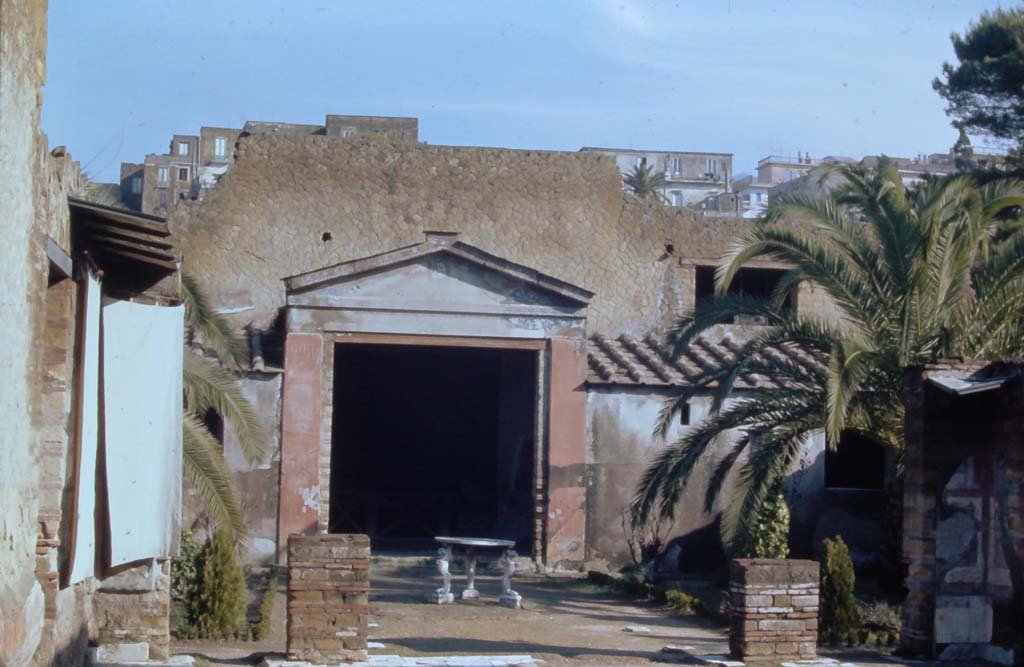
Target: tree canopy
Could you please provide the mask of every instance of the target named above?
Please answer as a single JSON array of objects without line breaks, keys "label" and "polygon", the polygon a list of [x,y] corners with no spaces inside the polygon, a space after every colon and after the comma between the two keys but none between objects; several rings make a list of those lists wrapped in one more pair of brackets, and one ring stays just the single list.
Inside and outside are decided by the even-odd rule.
[{"label": "tree canopy", "polygon": [[933,87],[948,102],[947,113],[954,118],[954,125],[974,134],[983,134],[1020,141],[1024,138],[1024,9],[1017,8],[983,13],[977,22],[971,24],[962,36],[954,33],[951,37],[958,64],[944,63],[942,76],[933,80]]}]

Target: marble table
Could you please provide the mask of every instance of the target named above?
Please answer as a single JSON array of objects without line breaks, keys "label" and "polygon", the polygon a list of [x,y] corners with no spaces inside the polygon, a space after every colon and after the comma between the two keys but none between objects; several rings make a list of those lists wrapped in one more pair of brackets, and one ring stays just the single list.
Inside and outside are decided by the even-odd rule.
[{"label": "marble table", "polygon": [[451,584],[450,564],[454,557],[454,548],[458,547],[463,550],[467,576],[467,584],[461,595],[462,599],[478,598],[480,594],[475,587],[475,570],[478,557],[477,550],[498,549],[502,550],[499,562],[502,567],[502,592],[499,598],[500,605],[515,608],[521,608],[522,597],[511,588],[511,580],[515,570],[515,559],[518,555],[513,549],[514,541],[488,538],[439,536],[434,538],[441,546],[437,552],[437,566],[442,579],[442,586],[428,596],[428,601],[437,604],[446,604],[454,601]]}]

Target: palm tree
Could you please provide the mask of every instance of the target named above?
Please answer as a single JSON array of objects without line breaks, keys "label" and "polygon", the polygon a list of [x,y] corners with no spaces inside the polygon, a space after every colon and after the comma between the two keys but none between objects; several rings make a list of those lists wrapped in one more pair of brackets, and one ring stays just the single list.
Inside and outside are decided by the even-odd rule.
[{"label": "palm tree", "polygon": [[642,199],[654,198],[659,199],[663,198],[658,189],[665,187],[665,172],[654,172],[651,166],[646,163],[642,163],[635,166],[632,172],[623,176],[623,182],[632,192]]},{"label": "palm tree", "polygon": [[[711,393],[714,409],[708,418],[663,451],[644,473],[632,505],[634,521],[646,521],[652,511],[670,519],[693,469],[720,435],[735,429],[739,437],[715,467],[703,500],[709,512],[729,471],[741,461],[737,484],[723,515],[722,536],[731,545],[748,532],[771,488],[783,478],[809,435],[824,431],[830,447],[836,445],[843,430],[857,431],[898,450],[902,448],[902,368],[941,357],[1010,358],[1024,353],[1024,238],[1016,212],[1024,203],[1024,183],[1007,179],[980,186],[969,174],[923,184],[908,193],[892,163],[883,159],[875,171],[853,166],[835,169],[842,181],[829,197],[787,194],[774,201],[763,219],[733,243],[716,273],[716,297],[698,305],[694,315],[682,318],[668,337],[675,356],[710,327],[738,315],[758,315],[771,324],[696,378],[693,384],[665,404],[656,431],[663,437],[691,396]],[[728,292],[729,285],[743,264],[757,257],[769,257],[791,265],[768,300]],[[835,322],[797,312],[781,312],[781,305],[793,288],[806,281],[825,291],[839,311]],[[750,373],[772,375],[785,388],[726,403],[738,376]]]},{"label": "palm tree", "polygon": [[248,352],[246,344],[235,332],[225,318],[214,311],[194,280],[188,276],[182,276],[182,298],[185,308],[186,325],[192,335],[192,343],[186,345],[183,367],[185,410],[183,420],[183,460],[184,470],[192,486],[217,524],[228,529],[236,542],[243,540],[247,533],[241,509],[232,486],[231,473],[224,458],[221,445],[206,425],[206,417],[211,411],[220,416],[236,435],[245,457],[251,464],[264,456],[265,438],[258,416],[238,385],[236,373],[247,366]]}]

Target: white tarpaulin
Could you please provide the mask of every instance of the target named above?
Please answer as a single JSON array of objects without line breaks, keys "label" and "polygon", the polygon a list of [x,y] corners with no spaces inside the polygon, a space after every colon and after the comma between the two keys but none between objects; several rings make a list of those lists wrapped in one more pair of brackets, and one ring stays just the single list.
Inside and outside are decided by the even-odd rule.
[{"label": "white tarpaulin", "polygon": [[74,551],[71,564],[70,582],[75,583],[94,575],[95,553],[96,462],[99,427],[99,402],[101,286],[91,274],[87,277],[85,289],[85,311],[79,392],[81,409],[81,421],[79,425],[79,451],[77,475],[75,482],[76,506],[74,532]]},{"label": "white tarpaulin", "polygon": [[109,300],[103,309],[105,452],[109,515],[111,566],[142,559],[173,555],[174,533],[180,521],[182,446],[182,415],[183,307],[162,307]]}]

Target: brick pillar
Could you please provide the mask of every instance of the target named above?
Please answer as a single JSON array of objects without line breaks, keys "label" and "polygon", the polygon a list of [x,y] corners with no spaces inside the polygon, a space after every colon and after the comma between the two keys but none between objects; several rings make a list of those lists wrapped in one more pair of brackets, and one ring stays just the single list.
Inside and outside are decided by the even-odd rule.
[{"label": "brick pillar", "polygon": [[551,339],[550,396],[549,400],[548,503],[546,556],[549,564],[582,562],[585,557],[586,494],[585,479],[586,449],[586,395],[585,384],[587,369],[585,343],[581,340]]},{"label": "brick pillar", "polygon": [[816,657],[819,605],[819,563],[807,560],[741,559],[732,561],[730,568],[730,610],[731,614],[730,649],[733,657],[750,662],[777,662],[783,660],[810,659]]},{"label": "brick pillar", "polygon": [[909,593],[903,603],[900,642],[901,650],[904,654],[931,657],[934,652],[934,629],[936,578],[935,569],[936,546],[940,485],[935,463],[925,461],[924,404],[925,399],[924,378],[921,368],[908,370],[904,392],[905,409],[904,487],[903,510],[903,562],[908,567],[905,582]]},{"label": "brick pillar", "polygon": [[287,652],[289,660],[305,660],[316,664],[367,660],[368,606],[370,542],[367,535],[322,534],[313,536],[291,535],[288,541]]},{"label": "brick pillar", "polygon": [[319,463],[322,411],[322,383],[323,337],[318,334],[288,333],[285,347],[285,374],[283,383],[281,449],[278,520],[278,561],[282,563],[286,555],[288,537],[293,534],[315,534],[318,530],[318,519],[320,500]]}]

